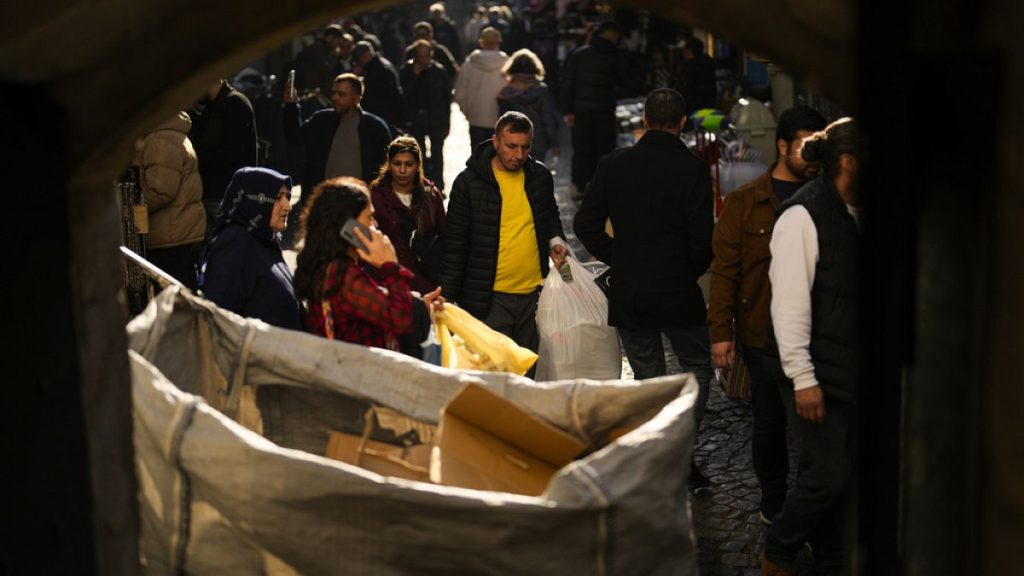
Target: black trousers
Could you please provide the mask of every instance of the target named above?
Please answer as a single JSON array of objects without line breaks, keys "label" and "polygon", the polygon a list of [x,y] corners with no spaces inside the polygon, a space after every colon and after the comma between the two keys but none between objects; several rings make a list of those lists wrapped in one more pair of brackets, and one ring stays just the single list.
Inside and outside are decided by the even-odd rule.
[{"label": "black trousers", "polygon": [[710,340],[708,327],[704,322],[690,326],[665,328],[660,331],[636,331],[617,328],[628,360],[637,381],[666,375],[667,371],[662,334],[667,338],[684,371],[693,371],[700,387],[695,412],[695,434],[699,431],[705,407],[710,391],[710,381],[714,374],[710,353]]},{"label": "black trousers", "polygon": [[[540,288],[529,294],[514,294],[497,292],[493,293],[490,308],[483,322],[491,328],[512,338],[517,344],[534,352],[538,352],[539,344],[539,335],[536,323],[536,311],[540,292]],[[536,370],[536,364],[525,374],[532,379]]]},{"label": "black trousers", "polygon": [[596,169],[598,162],[602,157],[615,149],[618,134],[615,109],[604,111],[580,111],[575,113],[575,121],[572,130],[573,157],[572,162],[572,181],[579,194],[583,194]]},{"label": "black trousers", "polygon": [[[753,467],[758,478],[762,494],[762,510],[779,511],[786,496],[789,461],[786,436],[787,420],[786,410],[781,398],[780,387],[785,381],[780,382],[765,365],[766,360],[761,349],[741,344],[740,350],[748,368],[751,380],[751,407],[753,419],[751,444]],[[781,374],[780,368],[776,374]]]},{"label": "black trousers", "polygon": [[856,416],[854,406],[825,397],[826,416],[823,423],[816,424],[796,416],[792,385],[788,382],[781,387],[782,398],[799,443],[799,469],[795,485],[788,495],[783,508],[767,531],[765,555],[775,563],[792,564],[804,543],[809,542],[813,549],[816,574],[847,574],[852,547],[848,545],[850,534],[852,484],[855,454]]},{"label": "black trousers", "polygon": [[[163,248],[151,248],[146,250],[146,259],[171,276],[178,280],[193,292],[197,290],[198,282],[196,263],[201,242],[185,245]],[[157,285],[156,290],[161,290]]]},{"label": "black trousers", "polygon": [[[434,127],[431,130],[429,118],[422,114],[417,115],[410,130],[411,135],[416,139],[420,146],[424,161],[423,169],[427,177],[437,185],[439,189],[444,190],[444,171],[443,150],[444,142],[449,132],[449,126]],[[430,154],[427,155],[426,139],[430,140]]]}]

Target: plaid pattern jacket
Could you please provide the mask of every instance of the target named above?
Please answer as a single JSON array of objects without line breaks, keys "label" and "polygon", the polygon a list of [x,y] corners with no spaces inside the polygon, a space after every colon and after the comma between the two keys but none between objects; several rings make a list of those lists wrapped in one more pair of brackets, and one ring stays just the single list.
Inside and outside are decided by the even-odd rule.
[{"label": "plaid pattern jacket", "polygon": [[350,259],[345,265],[337,259],[328,266],[324,284],[322,301],[309,303],[306,319],[307,330],[321,336],[367,346],[398,350],[398,337],[412,329],[412,298],[408,284],[413,275],[405,268],[395,263],[387,263],[378,270],[380,285],[360,266]]}]

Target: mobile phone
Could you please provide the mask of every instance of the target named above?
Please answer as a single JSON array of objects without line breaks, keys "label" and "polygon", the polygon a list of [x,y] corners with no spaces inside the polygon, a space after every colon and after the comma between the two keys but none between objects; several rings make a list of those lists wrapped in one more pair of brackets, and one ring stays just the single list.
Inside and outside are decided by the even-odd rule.
[{"label": "mobile phone", "polygon": [[365,237],[370,238],[371,234],[370,230],[365,226],[353,218],[349,218],[343,226],[340,232],[340,236],[351,245],[368,253],[368,250],[355,234],[356,228],[360,229]]}]

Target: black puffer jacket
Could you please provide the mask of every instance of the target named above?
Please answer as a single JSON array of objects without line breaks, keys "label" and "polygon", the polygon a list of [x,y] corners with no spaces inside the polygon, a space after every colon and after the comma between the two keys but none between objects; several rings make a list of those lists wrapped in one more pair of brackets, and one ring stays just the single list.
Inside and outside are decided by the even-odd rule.
[{"label": "black puffer jacket", "polygon": [[614,110],[617,98],[635,95],[640,89],[637,79],[629,70],[625,58],[614,44],[602,37],[595,37],[589,45],[582,46],[570,54],[565,64],[560,81],[560,105],[563,114],[573,114],[577,112]]},{"label": "black puffer jacket", "polygon": [[[444,235],[445,247],[441,273],[442,295],[458,304],[477,318],[484,318],[489,310],[497,266],[502,204],[501,194],[491,166],[495,153],[492,143],[488,141],[477,145],[465,168],[458,176],[452,186]],[[540,163],[530,157],[524,165],[526,194],[531,207],[538,244],[538,263],[542,278],[548,274],[549,241],[556,236],[565,238],[553,192],[553,180],[549,171]]]}]

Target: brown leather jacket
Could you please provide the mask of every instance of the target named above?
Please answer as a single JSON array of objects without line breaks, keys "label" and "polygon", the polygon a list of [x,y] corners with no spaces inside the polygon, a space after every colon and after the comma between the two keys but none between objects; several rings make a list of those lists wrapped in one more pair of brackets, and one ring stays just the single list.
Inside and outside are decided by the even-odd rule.
[{"label": "brown leather jacket", "polygon": [[771,259],[769,244],[779,202],[773,191],[770,168],[763,175],[728,194],[712,239],[714,258],[710,268],[711,273],[708,318],[711,342],[733,341],[734,335],[733,322],[735,318],[735,339],[739,343],[754,347],[763,347],[770,313],[771,292],[768,272]]}]

